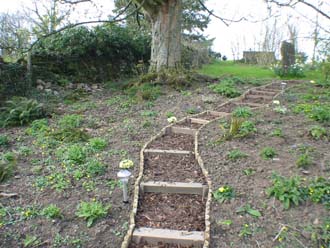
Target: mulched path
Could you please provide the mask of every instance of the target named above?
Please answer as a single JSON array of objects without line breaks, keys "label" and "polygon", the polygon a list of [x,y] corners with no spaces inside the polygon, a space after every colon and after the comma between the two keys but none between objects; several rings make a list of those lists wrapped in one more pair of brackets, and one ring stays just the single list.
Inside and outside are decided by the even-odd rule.
[{"label": "mulched path", "polygon": [[179,182],[195,182],[206,183],[200,167],[196,161],[194,155],[165,154],[147,154],[145,160],[144,177],[144,181],[149,181],[151,180],[156,181]]},{"label": "mulched path", "polygon": [[144,193],[140,199],[139,202],[138,212],[136,218],[136,226],[141,227],[162,228],[166,229],[190,231],[204,231],[205,227],[205,223],[204,219],[205,215],[205,201],[202,200],[202,196],[198,195],[167,194],[149,193]]},{"label": "mulched path", "polygon": [[173,150],[180,150],[193,151],[194,149],[194,138],[192,135],[178,134],[167,134],[158,138],[154,141],[148,146],[148,149],[154,149]]}]

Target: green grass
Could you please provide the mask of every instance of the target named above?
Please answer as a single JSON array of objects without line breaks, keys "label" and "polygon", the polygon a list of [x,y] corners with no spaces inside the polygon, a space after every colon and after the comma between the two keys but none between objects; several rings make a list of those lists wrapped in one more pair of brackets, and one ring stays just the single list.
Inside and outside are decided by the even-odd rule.
[{"label": "green grass", "polygon": [[199,73],[217,77],[220,76],[225,76],[231,75],[241,77],[261,79],[267,79],[276,78],[275,73],[274,75],[273,71],[268,68],[254,65],[248,65],[236,63],[232,61],[215,61],[217,62],[203,66],[203,68],[199,70]]},{"label": "green grass", "polygon": [[[267,79],[281,79],[276,76],[274,72],[269,67],[265,66],[251,65],[238,63],[233,61],[215,61],[214,63],[205,65],[198,72],[206,75],[218,77],[223,76],[228,76],[230,75],[244,78]],[[319,80],[323,78],[319,70],[304,70],[305,77],[298,79],[305,80]],[[294,79],[292,78],[282,78],[285,79]]]}]

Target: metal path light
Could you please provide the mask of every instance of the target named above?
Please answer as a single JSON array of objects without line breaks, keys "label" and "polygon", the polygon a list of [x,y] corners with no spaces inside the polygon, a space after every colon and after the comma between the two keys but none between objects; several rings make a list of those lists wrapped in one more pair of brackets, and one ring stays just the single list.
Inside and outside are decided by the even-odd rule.
[{"label": "metal path light", "polygon": [[123,201],[124,203],[128,203],[128,185],[129,177],[131,176],[131,172],[127,170],[123,169],[117,173],[117,176],[121,182],[123,186]]}]

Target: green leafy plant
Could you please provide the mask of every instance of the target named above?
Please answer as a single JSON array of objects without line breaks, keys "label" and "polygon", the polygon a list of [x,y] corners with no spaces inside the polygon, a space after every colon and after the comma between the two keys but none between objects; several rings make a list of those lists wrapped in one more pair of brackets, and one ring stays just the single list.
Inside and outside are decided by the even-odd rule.
[{"label": "green leafy plant", "polygon": [[142,115],[140,116],[147,117],[156,117],[158,114],[156,111],[146,110],[144,112],[143,110],[140,114]]},{"label": "green leafy plant", "polygon": [[0,182],[2,182],[6,180],[12,176],[16,165],[16,158],[15,154],[11,152],[6,152],[8,153],[2,154],[0,156]]},{"label": "green leafy plant", "polygon": [[26,236],[23,242],[23,247],[35,247],[39,245],[41,243],[38,237],[33,235],[26,235]]},{"label": "green leafy plant", "polygon": [[277,128],[270,133],[270,136],[275,137],[283,137],[283,133],[282,129],[278,128]]},{"label": "green leafy plant", "polygon": [[50,137],[56,140],[57,141],[69,143],[74,143],[86,141],[91,137],[82,129],[76,128],[65,128],[63,129],[55,130],[46,134]]},{"label": "green leafy plant", "polygon": [[9,140],[7,136],[5,135],[0,135],[0,147],[5,147],[9,145]]},{"label": "green leafy plant", "polygon": [[252,112],[250,107],[238,107],[234,109],[232,113],[234,117],[241,118],[247,118],[252,116]]},{"label": "green leafy plant", "polygon": [[328,218],[324,220],[323,221],[321,225],[313,226],[312,229],[311,238],[315,245],[315,247],[319,247],[324,248],[330,247],[330,219]]},{"label": "green leafy plant", "polygon": [[224,185],[226,186],[219,187],[213,194],[214,199],[221,203],[222,203],[235,197],[235,193],[233,188],[230,186]]},{"label": "green leafy plant", "polygon": [[87,227],[91,227],[96,220],[100,218],[105,217],[108,213],[108,212],[111,207],[111,205],[104,206],[101,202],[95,201],[91,201],[93,202],[81,202],[78,206],[76,213],[77,216],[81,218],[84,218],[87,222]]},{"label": "green leafy plant", "polygon": [[100,162],[94,159],[89,161],[88,161],[86,165],[86,171],[89,175],[94,176],[101,175],[105,173],[105,166]]},{"label": "green leafy plant", "polygon": [[273,174],[272,177],[272,186],[267,189],[266,191],[269,197],[273,196],[282,203],[283,203],[285,209],[289,209],[292,204],[297,205],[306,200],[307,194],[307,190],[305,187],[301,186],[301,180],[299,176],[292,177],[288,178],[275,174]]},{"label": "green leafy plant", "polygon": [[46,113],[43,104],[39,103],[33,99],[28,99],[24,97],[14,97],[10,100],[6,101],[5,106],[1,110],[3,118],[2,126],[6,127],[9,126],[23,125],[31,122],[36,119],[44,117]]},{"label": "green leafy plant", "polygon": [[251,168],[246,168],[248,169],[244,169],[243,172],[246,176],[250,176],[254,174],[255,174],[256,171],[255,170]]},{"label": "green leafy plant", "polygon": [[326,179],[322,177],[319,177],[315,179],[309,184],[309,189],[308,187],[309,193],[309,198],[310,198],[312,202],[325,204],[324,205],[328,208],[330,208],[330,179]]},{"label": "green leafy plant", "polygon": [[233,83],[229,82],[219,82],[221,83],[210,85],[209,87],[212,91],[218,94],[225,96],[229,98],[234,98],[240,96],[241,94],[236,88]]},{"label": "green leafy plant", "polygon": [[253,232],[252,231],[251,226],[248,224],[244,224],[241,229],[239,235],[241,237],[246,237],[251,236]]},{"label": "green leafy plant", "polygon": [[275,150],[271,147],[266,147],[264,148],[263,148],[260,154],[263,159],[268,160],[273,159],[277,154]]},{"label": "green leafy plant", "polygon": [[59,126],[63,129],[71,129],[80,127],[83,120],[82,116],[80,115],[75,114],[71,114],[69,115],[64,115],[58,122]]},{"label": "green leafy plant", "polygon": [[261,212],[257,210],[252,208],[250,204],[245,204],[247,205],[244,205],[236,209],[236,213],[243,214],[247,213],[248,214],[252,216],[257,218],[261,217]]},{"label": "green leafy plant", "polygon": [[327,132],[325,128],[320,126],[313,126],[309,129],[309,133],[312,138],[316,140],[319,140],[323,138],[327,137]]},{"label": "green leafy plant", "polygon": [[102,138],[91,138],[89,141],[90,146],[92,149],[92,150],[96,151],[100,151],[105,149],[106,148],[108,144],[106,140]]},{"label": "green leafy plant", "polygon": [[285,106],[277,106],[272,109],[277,113],[284,114],[286,114],[288,110],[287,109]]},{"label": "green leafy plant", "polygon": [[248,155],[247,154],[243,152],[238,149],[233,149],[235,150],[230,151],[228,155],[228,158],[233,161],[234,161],[244,158],[248,157]]},{"label": "green leafy plant", "polygon": [[239,131],[239,135],[237,136],[242,137],[243,137],[247,136],[252,133],[255,133],[257,130],[254,123],[250,121],[244,121],[240,127]]},{"label": "green leafy plant", "polygon": [[307,168],[312,164],[312,160],[308,152],[307,152],[305,153],[304,153],[298,156],[298,159],[296,160],[296,164],[298,168],[302,168],[306,169]]},{"label": "green leafy plant", "polygon": [[62,216],[61,211],[61,209],[59,208],[54,204],[50,204],[50,205],[46,207],[41,210],[41,215],[42,215],[50,219],[54,219],[63,217]]},{"label": "green leafy plant", "polygon": [[44,135],[49,129],[48,120],[46,119],[40,119],[38,120],[34,120],[26,130],[26,132],[29,136],[30,135],[36,136],[40,134],[40,135]]},{"label": "green leafy plant", "polygon": [[69,146],[66,151],[65,156],[66,154],[65,158],[70,161],[74,163],[80,164],[84,163],[87,155],[86,153],[86,149],[80,145],[75,144],[70,146]]}]

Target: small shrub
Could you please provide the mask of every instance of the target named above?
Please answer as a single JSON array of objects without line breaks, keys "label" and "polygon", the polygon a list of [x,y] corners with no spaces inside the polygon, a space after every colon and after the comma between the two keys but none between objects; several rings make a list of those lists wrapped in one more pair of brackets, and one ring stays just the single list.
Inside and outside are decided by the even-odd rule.
[{"label": "small shrub", "polygon": [[41,210],[41,215],[42,215],[50,219],[60,218],[62,217],[61,210],[62,209],[58,208],[55,204],[50,204],[50,205],[46,207]]},{"label": "small shrub", "polygon": [[33,120],[41,118],[45,116],[45,110],[43,104],[38,103],[35,99],[28,99],[24,97],[14,97],[10,100],[6,101],[5,106],[1,109],[3,117],[2,127],[3,126],[5,127],[10,126],[23,125],[32,122]]},{"label": "small shrub", "polygon": [[105,217],[108,213],[108,212],[111,207],[111,205],[105,206],[100,202],[94,201],[92,202],[81,202],[78,206],[76,214],[78,217],[83,218],[87,221],[87,227],[91,227],[96,220],[100,218]]},{"label": "small shrub", "polygon": [[222,203],[235,197],[235,193],[233,188],[230,186],[223,186],[219,188],[219,189],[214,192],[213,191],[213,195],[214,199],[221,203]]},{"label": "small shrub", "polygon": [[58,123],[61,128],[64,129],[71,129],[80,127],[83,120],[83,119],[81,115],[73,114],[69,114],[71,115],[66,115],[61,118]]},{"label": "small shrub", "polygon": [[7,136],[5,135],[0,135],[0,147],[7,147],[9,144],[9,140]]},{"label": "small shrub", "polygon": [[272,183],[273,185],[266,190],[267,193],[269,197],[273,196],[282,203],[283,203],[285,209],[289,209],[292,204],[297,205],[298,205],[306,199],[307,195],[306,188],[301,186],[301,181],[299,176],[298,176],[287,178],[281,176],[276,174],[273,174],[272,179]]},{"label": "small shrub", "polygon": [[303,168],[305,169],[309,167],[312,163],[312,161],[308,153],[304,153],[304,154],[299,155],[298,160],[297,158],[296,164],[298,168]]},{"label": "small shrub", "polygon": [[248,155],[247,154],[243,152],[238,149],[233,149],[235,150],[230,151],[228,155],[228,158],[233,161],[239,160],[239,159],[248,157]]},{"label": "small shrub", "polygon": [[273,159],[277,154],[275,150],[271,147],[266,147],[264,148],[263,148],[260,154],[263,159],[268,160]]},{"label": "small shrub", "polygon": [[316,140],[319,140],[327,136],[327,132],[326,129],[320,126],[314,126],[309,129],[309,133],[312,138]]},{"label": "small shrub", "polygon": [[284,68],[280,65],[275,65],[273,68],[275,75],[276,75],[282,78],[283,77],[293,77],[300,78],[305,77],[304,69],[302,65],[296,63],[296,64],[290,66],[286,68]]},{"label": "small shrub", "polygon": [[90,147],[95,151],[99,151],[104,150],[107,146],[108,144],[106,140],[101,138],[93,138],[89,140]]},{"label": "small shrub", "polygon": [[236,107],[232,113],[234,117],[241,118],[247,118],[252,116],[252,113],[251,108],[247,107],[237,107],[237,109]]}]

